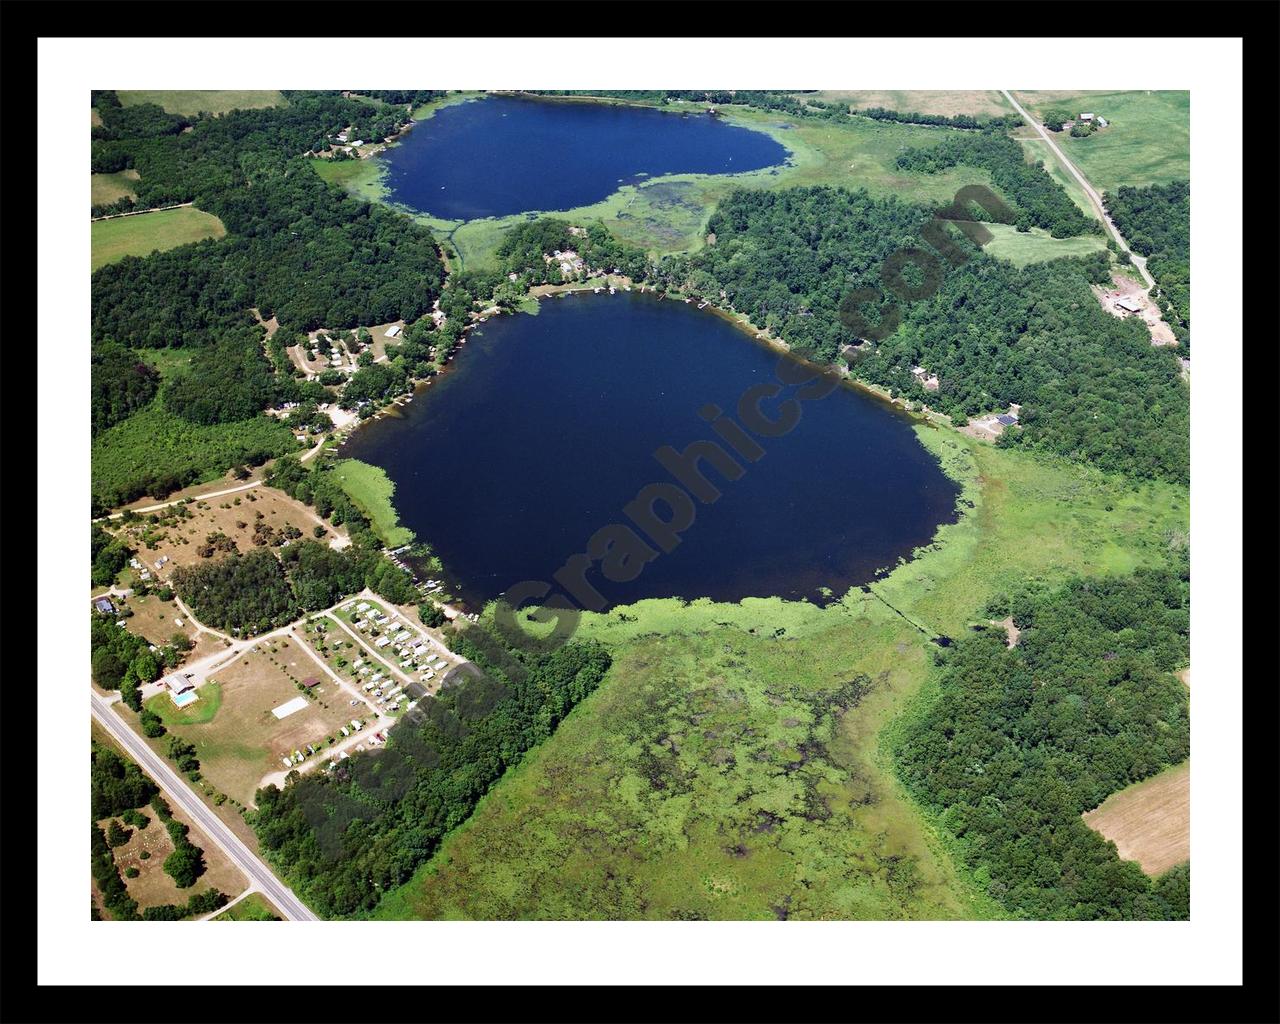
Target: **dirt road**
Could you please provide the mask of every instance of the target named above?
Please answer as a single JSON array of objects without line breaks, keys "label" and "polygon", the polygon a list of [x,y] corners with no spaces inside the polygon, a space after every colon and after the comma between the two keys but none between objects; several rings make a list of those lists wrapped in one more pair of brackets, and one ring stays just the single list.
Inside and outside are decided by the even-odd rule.
[{"label": "dirt road", "polygon": [[1081,185],[1099,217],[1107,227],[1122,250],[1128,253],[1150,289],[1156,283],[1147,270],[1145,258],[1133,253],[1106,212],[1101,196],[1056,143],[1045,128],[1014,99],[1010,91],[1001,89],[1002,93],[1015,109],[1037,132],[1040,138],[1045,142],[1061,163]]}]

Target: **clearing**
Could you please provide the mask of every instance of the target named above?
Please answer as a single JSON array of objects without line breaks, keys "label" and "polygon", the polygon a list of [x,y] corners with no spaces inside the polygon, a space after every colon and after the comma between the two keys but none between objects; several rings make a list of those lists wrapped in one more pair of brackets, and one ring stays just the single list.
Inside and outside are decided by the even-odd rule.
[{"label": "clearing", "polygon": [[1190,859],[1190,759],[1180,764],[1113,794],[1097,808],[1082,815],[1086,824],[1105,838],[1114,842],[1121,859],[1137,861],[1145,873],[1155,876]]},{"label": "clearing", "polygon": [[989,223],[983,225],[994,237],[984,247],[984,251],[994,257],[1008,261],[1020,268],[1030,264],[1065,257],[1088,255],[1106,249],[1105,240],[1100,236],[1090,235],[1058,239],[1040,228],[1032,228],[1026,232],[1019,232],[1013,225]]},{"label": "clearing", "polygon": [[[255,536],[269,540],[273,546],[294,531],[302,538],[313,538],[316,526],[323,526],[326,534],[321,540],[337,548],[350,542],[343,528],[333,526],[322,519],[309,507],[274,488],[261,485],[240,492],[179,505],[145,514],[137,521],[110,520],[102,525],[137,550],[136,557],[150,573],[152,585],[169,580],[175,567],[204,563],[207,559],[199,553],[211,535],[220,534],[234,542],[237,550],[245,554],[255,548]],[[215,549],[209,557],[222,557],[224,552]],[[165,563],[157,569],[156,563],[163,559]]]},{"label": "clearing", "polygon": [[124,197],[136,197],[133,185],[140,180],[140,176],[136,170],[128,169],[120,172],[91,174],[91,204],[94,206],[111,204]]},{"label": "clearing", "polygon": [[[329,740],[350,717],[347,696],[293,640],[263,641],[214,675],[220,689],[221,703],[211,720],[194,724],[170,726],[170,732],[196,745],[203,778],[225,794],[249,806],[264,777],[283,768],[282,758],[298,750],[306,754],[307,743],[323,749]],[[311,706],[282,720],[274,717],[271,710],[299,696],[299,683],[310,676],[321,680],[311,691]],[[210,683],[201,688],[202,701]],[[200,701],[189,709],[195,711]]]},{"label": "clearing", "polygon": [[1057,132],[1052,138],[1099,192],[1113,191],[1123,185],[1140,186],[1190,178],[1189,92],[1183,91],[1013,91],[1013,95],[1032,114],[1038,118],[1048,109],[1061,107],[1076,113],[1092,112],[1108,119],[1108,126],[1085,138],[1071,138],[1068,132]]},{"label": "clearing", "polygon": [[221,114],[237,109],[255,109],[283,105],[287,102],[279,90],[119,90],[116,94],[124,107],[150,103],[157,104],[170,113],[193,115],[203,112]]},{"label": "clearing", "polygon": [[[1161,310],[1150,298],[1145,286],[1123,273],[1117,271],[1112,273],[1113,287],[1108,288],[1098,285],[1091,285],[1091,290],[1105,311],[1118,318],[1137,316],[1145,323],[1150,333],[1153,346],[1176,346],[1178,342],[1172,330],[1163,318]],[[1137,312],[1130,312],[1118,307],[1116,303],[1125,299],[1137,304],[1140,308]]]},{"label": "clearing", "polygon": [[226,235],[225,227],[217,217],[191,206],[117,217],[93,222],[91,226],[91,269],[95,270],[129,256],[141,256],[210,238],[220,238]]}]

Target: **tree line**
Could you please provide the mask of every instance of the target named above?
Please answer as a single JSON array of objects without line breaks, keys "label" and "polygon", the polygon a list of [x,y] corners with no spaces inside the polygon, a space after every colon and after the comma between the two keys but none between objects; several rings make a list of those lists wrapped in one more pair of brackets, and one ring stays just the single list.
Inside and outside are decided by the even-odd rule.
[{"label": "tree line", "polygon": [[[824,186],[773,192],[739,190],[726,197],[708,222],[716,241],[693,254],[669,257],[651,271],[657,284],[705,297],[750,317],[753,324],[781,336],[799,354],[828,363],[844,352],[854,376],[947,414],[962,425],[969,416],[1022,404],[1021,430],[1006,431],[1001,443],[1040,448],[1133,476],[1187,481],[1189,472],[1189,399],[1172,352],[1151,346],[1144,325],[1108,316],[1089,291],[1089,284],[1110,279],[1107,254],[1034,264],[1022,269],[987,256],[957,233],[952,241],[966,259],[957,267],[933,256],[936,269],[927,289],[919,279],[906,285],[926,294],[892,305],[894,320],[883,325],[890,333],[875,345],[847,326],[843,305],[861,289],[888,294],[883,272],[892,254],[924,247],[920,234],[932,211],[893,199]],[[910,371],[920,365],[941,378],[938,392],[925,391]],[[872,324],[878,300],[862,304]]]},{"label": "tree line", "polygon": [[508,673],[462,632],[454,637],[450,646],[484,670],[421,700],[415,711],[392,726],[385,749],[339,762],[329,774],[311,773],[280,789],[270,786],[257,792],[254,825],[264,854],[303,897],[327,918],[362,916],[375,907],[382,894],[405,882],[435,851],[446,834],[469,816],[480,798],[523,753],[549,736],[561,718],[597,686],[610,665],[610,656],[596,643],[572,642],[549,654],[510,651],[529,671]]},{"label": "tree line", "polygon": [[1188,180],[1140,187],[1123,186],[1103,196],[1108,213],[1133,250],[1148,258],[1147,267],[1158,285],[1155,298],[1185,352],[1190,350],[1190,193]]},{"label": "tree line", "polygon": [[1189,866],[1176,868],[1152,882],[1134,862],[1120,861],[1114,845],[1087,827],[1080,816],[1112,793],[1185,759],[1189,753],[1188,698],[1173,671],[1186,663],[1189,649],[1189,577],[1185,555],[1173,567],[1140,570],[1130,576],[1078,579],[1051,590],[1031,583],[993,600],[986,611],[993,617],[1010,615],[1022,633],[1015,647],[1006,647],[1003,629],[983,628],[960,639],[944,654],[935,696],[924,701],[896,727],[895,754],[900,775],[913,796],[934,813],[976,881],[1016,917],[1027,919],[1187,919],[1189,904]]}]

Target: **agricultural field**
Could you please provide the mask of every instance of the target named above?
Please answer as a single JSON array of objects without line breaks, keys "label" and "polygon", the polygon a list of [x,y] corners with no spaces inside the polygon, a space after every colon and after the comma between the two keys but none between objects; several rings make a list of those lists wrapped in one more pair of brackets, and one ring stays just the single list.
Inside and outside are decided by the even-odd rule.
[{"label": "agricultural field", "polygon": [[393,548],[412,543],[414,539],[412,531],[400,524],[392,499],[394,486],[383,469],[349,458],[334,465],[333,472],[346,493],[369,519],[374,532],[387,547]]},{"label": "agricultural field", "polygon": [[1113,794],[1097,808],[1082,815],[1085,823],[1105,838],[1114,842],[1121,859],[1137,861],[1146,874],[1156,876],[1190,859],[1190,759],[1153,777]]},{"label": "agricultural field", "polygon": [[281,920],[279,913],[273,904],[264,896],[260,893],[254,892],[211,919],[213,921],[276,921]]},{"label": "agricultural field", "polygon": [[1037,118],[1046,110],[1057,107],[1098,113],[1111,123],[1087,138],[1071,138],[1067,132],[1059,132],[1052,137],[1099,192],[1113,191],[1123,185],[1140,186],[1190,178],[1189,115],[1190,97],[1187,91],[1057,92],[1017,92],[1013,93],[1020,103]]},{"label": "agricultural field", "polygon": [[[313,538],[316,526],[325,527],[325,540],[340,545],[347,541],[344,529],[325,522],[308,506],[273,488],[262,485],[232,494],[195,501],[144,514],[135,521],[113,520],[103,525],[139,552],[136,556],[151,573],[153,583],[167,581],[176,567],[199,564],[208,559],[200,553],[210,536],[220,534],[231,540],[242,554],[255,548],[254,537],[277,539],[291,529],[306,538]],[[222,549],[218,548],[207,557],[222,557]],[[162,558],[167,560],[159,570],[154,567]]]},{"label": "agricultural field", "polygon": [[287,102],[278,90],[118,90],[117,94],[122,105],[127,107],[147,103],[155,103],[170,113],[193,115],[203,112],[221,114],[237,109],[255,109],[283,105]]},{"label": "agricultural field", "polygon": [[932,822],[901,791],[891,764],[886,729],[936,673],[929,634],[958,635],[992,595],[1028,579],[1058,581],[1074,573],[1121,573],[1165,559],[1169,536],[1187,528],[1187,493],[1172,485],[1131,483],[1082,467],[1003,449],[922,424],[917,434],[963,488],[961,521],[941,528],[933,544],[883,579],[826,607],[755,598],[734,605],[656,600],[585,617],[578,635],[602,640],[615,657],[602,686],[575,709],[551,738],[502,779],[411,881],[385,898],[376,915],[385,918],[984,918],[1002,914],[976,883],[956,868]]},{"label": "agricultural field", "polygon": [[91,269],[95,270],[129,256],[142,256],[210,238],[222,238],[227,232],[218,217],[190,206],[94,221],[91,225]]},{"label": "agricultural field", "polygon": [[[283,769],[282,757],[311,743],[322,747],[350,717],[346,694],[325,675],[310,655],[301,649],[295,640],[264,641],[219,671],[200,689],[202,700],[208,687],[217,683],[220,703],[213,715],[204,721],[169,726],[170,732],[195,745],[203,777],[218,790],[249,806],[264,776]],[[322,680],[310,693],[315,699],[304,709],[277,720],[271,710],[300,696],[299,682],[314,675]],[[184,710],[191,717],[201,717],[198,701]]]},{"label": "agricultural field", "polygon": [[820,90],[813,92],[792,94],[796,100],[814,99],[829,103],[846,102],[854,111],[878,107],[905,113],[935,114],[945,116],[967,115],[982,116],[1001,116],[1015,112],[998,90],[962,90],[940,91],[918,90]]},{"label": "agricultural field", "polygon": [[132,168],[114,173],[103,173],[91,174],[91,204],[95,206],[113,203],[124,197],[137,197],[133,186],[141,179],[138,172]]},{"label": "agricultural field", "polygon": [[1100,236],[1080,236],[1058,239],[1042,229],[1032,228],[1027,232],[1018,232],[1013,225],[997,224],[985,224],[986,229],[994,236],[984,247],[984,251],[991,256],[1008,261],[1019,267],[1064,257],[1088,255],[1106,248],[1104,239]]}]

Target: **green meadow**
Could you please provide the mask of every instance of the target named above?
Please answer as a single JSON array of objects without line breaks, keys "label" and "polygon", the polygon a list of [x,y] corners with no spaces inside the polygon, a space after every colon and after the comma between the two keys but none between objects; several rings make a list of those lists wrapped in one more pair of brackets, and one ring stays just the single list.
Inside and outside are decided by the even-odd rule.
[{"label": "green meadow", "polygon": [[141,256],[209,238],[222,238],[227,232],[218,217],[190,206],[119,217],[91,222],[91,269],[95,270],[129,256]]},{"label": "green meadow", "polygon": [[999,224],[984,224],[994,237],[983,247],[985,252],[994,257],[1008,261],[1019,267],[1063,257],[1087,255],[1106,248],[1104,239],[1100,236],[1081,236],[1057,239],[1043,229],[1033,228],[1026,232],[1019,232],[1013,225]]},{"label": "green meadow", "polygon": [[129,169],[120,172],[91,174],[91,205],[95,206],[109,204],[125,197],[136,197],[134,186],[141,178],[136,170]]},{"label": "green meadow", "polygon": [[923,423],[917,435],[962,486],[959,522],[940,528],[934,542],[880,580],[826,607],[774,599],[749,599],[735,605],[660,599],[585,617],[578,634],[608,644],[616,660],[603,684],[568,716],[551,738],[502,779],[409,883],[386,896],[375,915],[382,918],[931,919],[1000,917],[1002,911],[951,860],[937,828],[900,789],[889,757],[893,723],[936,675],[932,634],[957,635],[969,627],[991,595],[1029,580],[1054,581],[1076,573],[1118,573],[1163,561],[1169,541],[1188,521],[1187,491],[1167,484],[1136,485],[1080,466],[1002,449]]},{"label": "green meadow", "polygon": [[413,532],[400,524],[392,499],[395,487],[383,469],[354,459],[346,459],[334,465],[333,472],[345,492],[370,520],[373,530],[386,546],[393,548],[412,543],[414,539]]}]

